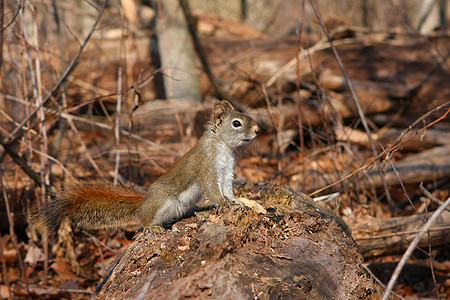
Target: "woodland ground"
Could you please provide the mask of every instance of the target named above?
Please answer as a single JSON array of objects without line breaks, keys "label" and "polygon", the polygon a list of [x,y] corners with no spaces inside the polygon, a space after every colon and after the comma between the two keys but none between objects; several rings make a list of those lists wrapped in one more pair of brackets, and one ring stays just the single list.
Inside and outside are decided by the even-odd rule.
[{"label": "woodland ground", "polygon": [[[296,35],[273,36],[250,28],[241,22],[224,19],[205,12],[193,11],[205,56],[217,80],[231,100],[255,118],[263,129],[257,141],[239,152],[235,178],[248,183],[275,182],[312,196],[320,204],[333,210],[348,223],[365,259],[365,265],[382,290],[406,249],[419,230],[450,195],[450,124],[447,115],[450,110],[450,31],[444,27],[425,35],[405,30],[381,30],[376,32],[353,25],[346,19],[330,17],[326,21],[333,44],[320,32],[301,31]],[[161,76],[165,76],[152,52],[151,29],[126,27],[127,19],[113,4],[106,9],[95,34],[77,56],[86,34],[72,38],[67,27],[58,33],[44,21],[48,2],[36,4],[37,17],[27,29],[37,31],[42,40],[40,45],[21,29],[22,15],[14,15],[18,7],[8,3],[3,26],[10,26],[3,33],[0,98],[1,114],[1,190],[3,199],[0,203],[1,257],[1,296],[87,299],[105,273],[106,268],[132,241],[138,225],[133,223],[127,229],[90,231],[63,226],[59,236],[52,236],[49,245],[40,242],[27,227],[27,210],[33,203],[47,200],[42,181],[59,189],[65,180],[103,177],[131,182],[141,191],[166,170],[196,142],[218,91],[213,88],[201,62],[197,61],[200,84],[204,101],[162,99]],[[444,299],[450,297],[450,215],[445,210],[412,253],[393,290],[405,298]],[[354,91],[349,89],[347,80],[331,47],[335,46]],[[36,109],[40,101],[46,101],[42,109]],[[77,61],[72,70],[69,65],[75,57]]]}]

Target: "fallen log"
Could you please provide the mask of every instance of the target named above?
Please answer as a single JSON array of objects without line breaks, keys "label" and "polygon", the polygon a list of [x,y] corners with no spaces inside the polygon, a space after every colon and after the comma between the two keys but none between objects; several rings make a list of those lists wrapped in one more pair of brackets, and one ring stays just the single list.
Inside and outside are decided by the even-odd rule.
[{"label": "fallen log", "polygon": [[[426,221],[433,213],[423,214],[405,217],[385,218],[366,217],[363,219],[354,217],[344,218],[352,231],[352,234],[359,246],[360,250],[364,257],[382,256],[393,254],[400,254],[404,252]],[[429,232],[429,234],[424,236],[420,241],[418,247],[424,247],[428,249],[429,244],[433,247],[444,245],[450,243],[450,211],[444,211],[439,217]]]},{"label": "fallen log", "polygon": [[[157,100],[149,101],[139,107],[133,115],[133,122],[142,130],[150,129],[154,130],[156,125],[167,124],[172,124],[176,129],[178,125],[185,126],[191,123],[198,111],[205,109],[210,109],[212,105],[209,107],[197,101],[187,100],[177,100],[176,103],[170,100]],[[124,114],[121,117],[121,127],[128,128],[129,122],[129,114]]]},{"label": "fallen log", "polygon": [[[384,177],[389,186],[399,186],[400,183],[407,184],[418,184],[421,182],[429,182],[450,177],[450,145],[443,145],[445,146],[436,147],[414,154],[412,154],[401,160],[396,161],[392,161],[394,168],[388,161],[384,161],[385,166],[384,171]],[[339,181],[349,173],[339,174],[335,172],[321,170],[314,168],[301,169],[301,165],[294,165],[283,175],[293,177],[291,184],[295,190],[300,190],[306,193],[310,193],[333,183],[338,183],[327,189],[327,193],[342,191]],[[374,168],[366,173],[361,172],[345,181],[354,187],[356,179],[360,188],[366,189],[377,188],[382,188],[383,184],[376,168]]]},{"label": "fallen log", "polygon": [[[411,155],[397,162],[393,162],[394,167],[387,162],[386,161],[385,175],[385,179],[389,186],[393,186],[400,185],[400,179],[403,184],[419,183],[423,181],[426,182],[450,177],[450,145],[446,145],[439,147],[435,147],[431,149],[425,150],[419,153]],[[372,186],[377,187],[381,187],[382,183],[380,178],[377,174],[377,170],[372,170],[367,173],[367,177],[361,180],[360,184],[367,187]]]},{"label": "fallen log", "polygon": [[[178,100],[176,104],[166,100],[150,101],[139,107],[133,115],[134,126],[144,131],[149,130],[154,131],[155,128],[163,123],[166,131],[170,129],[175,132],[182,128],[190,127],[195,116],[205,111],[209,111],[213,102],[202,103],[194,101],[184,100]],[[349,94],[340,94],[330,91],[328,94],[328,101],[333,108],[325,107],[325,117],[319,103],[315,103],[303,102],[301,110],[303,125],[310,126],[315,126],[322,125],[335,112],[339,114],[341,118],[349,118],[357,116],[357,112],[349,100]],[[282,105],[274,106],[270,107],[248,108],[246,112],[250,115],[268,132],[273,132],[276,127],[283,121],[283,129],[298,129],[299,106],[295,103],[289,102]],[[386,111],[392,107],[392,102],[388,99],[385,91],[372,84],[370,85],[357,85],[356,92],[360,98],[360,102],[363,109],[367,114],[372,114]],[[129,124],[129,113],[121,115],[121,127],[128,128]],[[196,120],[196,123],[203,124],[204,120]]]},{"label": "fallen log", "polygon": [[374,292],[371,280],[365,274],[362,267],[362,258],[344,222],[332,212],[313,203],[308,197],[294,192],[288,188],[271,184],[259,184],[244,187],[246,197],[255,197],[264,208],[259,214],[251,210],[241,211],[239,207],[221,208],[197,213],[195,217],[187,218],[173,225],[173,229],[161,235],[139,235],[135,242],[128,247],[124,254],[109,271],[96,291],[98,299],[123,298],[155,299],[198,298],[211,297],[215,299],[286,298],[329,299],[369,299]]},{"label": "fallen log", "polygon": [[[403,138],[406,142],[402,144],[402,150],[415,151],[420,151],[431,147],[444,145],[446,144],[450,144],[450,131],[429,128],[422,134],[415,135],[415,132],[411,132]],[[347,127],[341,128],[336,127],[334,131],[338,140],[344,141],[369,148],[370,147],[367,134],[361,130],[351,128]],[[382,144],[385,148],[399,137],[405,129],[397,128],[390,128],[385,130],[381,130],[376,133],[372,133],[372,138],[377,145]]]},{"label": "fallen log", "polygon": [[[318,102],[313,104],[306,102],[302,102],[301,113],[304,126],[316,126],[321,125],[329,119],[336,113],[343,118],[351,118],[357,116],[357,111],[351,103],[349,94],[339,94],[327,91],[329,107],[328,105],[322,110]],[[298,129],[299,117],[299,108],[298,104],[292,103],[286,103],[286,104],[275,106],[269,108],[265,107],[252,109],[247,112],[269,132],[271,132],[280,124],[284,124],[282,129]],[[358,87],[356,91],[359,97],[360,103],[362,108],[366,114],[372,114],[387,111],[393,106],[382,89],[378,89],[372,86],[369,90],[367,86],[363,88]]]}]

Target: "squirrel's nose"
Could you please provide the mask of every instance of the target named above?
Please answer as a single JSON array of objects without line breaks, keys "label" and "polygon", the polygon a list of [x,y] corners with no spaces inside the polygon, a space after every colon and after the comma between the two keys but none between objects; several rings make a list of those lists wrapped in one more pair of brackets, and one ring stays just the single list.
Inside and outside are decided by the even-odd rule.
[{"label": "squirrel's nose", "polygon": [[255,125],[253,129],[256,135],[257,134],[259,133],[259,128],[256,124],[256,127]]}]

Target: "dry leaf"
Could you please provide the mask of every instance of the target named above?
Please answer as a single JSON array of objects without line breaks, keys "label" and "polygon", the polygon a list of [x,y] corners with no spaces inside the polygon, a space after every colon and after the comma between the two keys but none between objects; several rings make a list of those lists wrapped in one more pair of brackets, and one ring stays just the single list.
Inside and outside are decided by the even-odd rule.
[{"label": "dry leaf", "polygon": [[25,262],[26,263],[33,267],[38,263],[36,262],[44,261],[44,254],[41,249],[34,245],[29,247],[24,260]]},{"label": "dry leaf", "polygon": [[253,210],[258,213],[266,214],[267,212],[259,203],[253,200],[252,200],[245,198],[241,197],[237,199],[245,204],[245,205]]},{"label": "dry leaf", "polygon": [[58,274],[62,281],[66,281],[67,280],[72,279],[77,276],[71,271],[71,266],[66,263],[64,259],[60,258],[56,258],[55,261],[50,267]]}]

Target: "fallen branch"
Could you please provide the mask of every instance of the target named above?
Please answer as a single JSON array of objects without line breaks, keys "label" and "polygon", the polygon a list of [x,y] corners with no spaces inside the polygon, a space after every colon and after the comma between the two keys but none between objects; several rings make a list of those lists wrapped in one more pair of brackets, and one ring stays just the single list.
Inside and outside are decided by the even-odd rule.
[{"label": "fallen branch", "polygon": [[[420,151],[431,147],[444,145],[446,144],[450,144],[450,132],[437,129],[428,129],[420,136],[415,133],[410,133],[409,135],[405,135],[406,140],[401,149],[412,151]],[[347,127],[334,129],[337,139],[343,141],[362,146],[368,147],[369,145],[367,137],[363,131]],[[374,141],[378,144],[387,145],[391,145],[395,140],[404,130],[397,128],[390,128],[385,130],[381,130],[377,133],[372,133]]]},{"label": "fallen branch", "polygon": [[3,142],[6,138],[0,132],[0,143],[5,151],[13,160],[33,181],[36,185],[37,186],[41,186],[42,184],[41,180],[41,176],[32,169],[26,162],[22,157],[20,157],[14,149],[12,149],[11,145]]},{"label": "fallen branch", "polygon": [[[419,183],[423,181],[432,181],[437,179],[450,177],[450,145],[437,147],[409,156],[398,162],[393,161],[395,168],[404,184]],[[383,183],[375,176],[375,171],[367,172],[368,178],[367,177],[360,182],[362,186],[370,187],[368,186],[381,187]],[[393,167],[389,165],[385,167],[385,177],[390,186],[399,185],[400,183]]]}]

